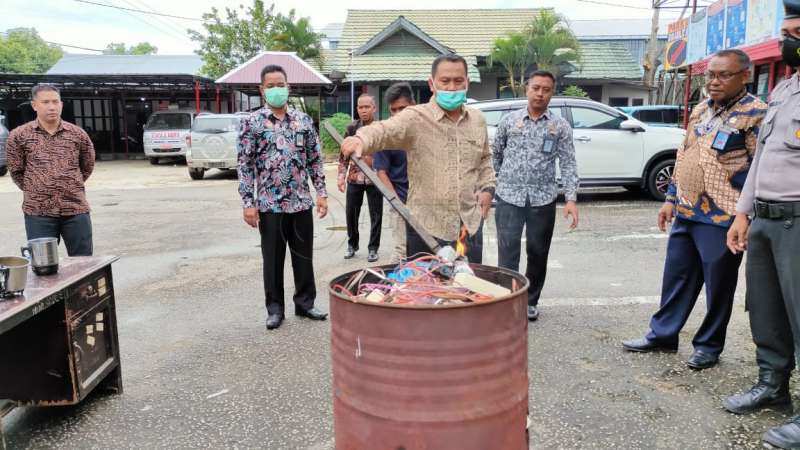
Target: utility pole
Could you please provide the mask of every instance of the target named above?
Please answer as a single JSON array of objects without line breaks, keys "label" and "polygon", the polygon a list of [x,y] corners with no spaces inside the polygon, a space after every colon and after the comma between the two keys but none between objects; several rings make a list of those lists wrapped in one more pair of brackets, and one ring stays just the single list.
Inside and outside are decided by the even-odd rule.
[{"label": "utility pole", "polygon": [[643,64],[644,71],[643,80],[643,85],[649,89],[649,102],[653,103],[653,96],[655,89],[655,76],[657,71],[659,51],[658,44],[659,19],[660,15],[660,4],[655,4],[653,10],[650,35]]}]

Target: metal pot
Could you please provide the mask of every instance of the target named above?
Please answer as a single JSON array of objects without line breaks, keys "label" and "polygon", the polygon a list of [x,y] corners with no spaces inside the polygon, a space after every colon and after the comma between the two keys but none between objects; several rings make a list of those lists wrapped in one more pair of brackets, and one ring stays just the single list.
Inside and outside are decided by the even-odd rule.
[{"label": "metal pot", "polygon": [[27,271],[30,264],[28,260],[21,257],[9,256],[7,257],[0,257],[0,298],[11,297],[22,294],[25,288],[27,280]]},{"label": "metal pot", "polygon": [[33,271],[36,275],[51,275],[57,273],[59,261],[58,250],[58,239],[51,237],[34,239],[28,241],[28,247],[21,247],[21,255],[30,260]]}]

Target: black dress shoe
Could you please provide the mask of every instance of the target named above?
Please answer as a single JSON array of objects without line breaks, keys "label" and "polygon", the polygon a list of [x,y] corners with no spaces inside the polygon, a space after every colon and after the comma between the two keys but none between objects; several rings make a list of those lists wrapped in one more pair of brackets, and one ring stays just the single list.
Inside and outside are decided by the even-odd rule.
[{"label": "black dress shoe", "polygon": [[726,410],[735,414],[744,414],[762,409],[771,407],[780,410],[787,411],[792,409],[791,397],[789,390],[789,379],[788,374],[761,371],[757,382],[749,391],[739,394],[731,396],[724,400],[723,405]]},{"label": "black dress shoe", "polygon": [[698,350],[696,349],[687,362],[687,366],[693,369],[698,370],[702,370],[710,368],[718,364],[719,358],[718,356]]},{"label": "black dress shoe", "polygon": [[266,329],[270,330],[278,328],[282,323],[284,319],[284,314],[268,314],[266,322]]},{"label": "black dress shoe", "polygon": [[377,250],[369,250],[367,261],[370,262],[375,262],[379,259],[378,258]]},{"label": "black dress shoe", "polygon": [[529,321],[535,321],[538,319],[539,315],[538,307],[536,306],[528,305],[527,310],[527,317]]},{"label": "black dress shoe", "polygon": [[351,247],[353,246],[348,246],[344,256],[344,259],[349,259],[353,258],[357,250],[358,249]]},{"label": "black dress shoe", "polygon": [[773,446],[783,449],[800,449],[800,416],[795,416],[782,425],[769,430],[763,435],[763,440]]},{"label": "black dress shoe", "polygon": [[313,307],[305,310],[297,307],[295,310],[295,315],[300,317],[304,317],[313,320],[324,320],[327,318],[328,314],[321,311]]},{"label": "black dress shoe", "polygon": [[623,341],[622,345],[624,349],[633,352],[639,352],[643,353],[652,352],[663,352],[672,353],[677,352],[677,346],[666,346],[654,341],[650,340],[645,337],[641,338]]}]

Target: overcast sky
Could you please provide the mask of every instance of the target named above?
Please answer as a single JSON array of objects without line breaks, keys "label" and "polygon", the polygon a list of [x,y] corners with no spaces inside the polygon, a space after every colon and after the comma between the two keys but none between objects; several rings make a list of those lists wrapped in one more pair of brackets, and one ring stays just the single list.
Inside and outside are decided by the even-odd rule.
[{"label": "overcast sky", "polygon": [[[147,41],[158,47],[160,54],[189,54],[197,48],[185,32],[187,28],[202,29],[198,21],[159,17],[142,13],[130,12],[78,2],[74,0],[0,0],[0,31],[18,27],[35,27],[45,40],[92,49],[102,49],[110,42],[124,42],[128,45]],[[550,7],[572,19],[650,18],[650,0],[443,0],[433,3],[428,0],[383,0],[373,3],[350,0],[313,0],[297,1],[279,0],[275,2],[277,11],[287,12],[293,6],[299,15],[310,17],[313,25],[320,28],[329,23],[346,21],[347,9],[487,8],[515,8]],[[237,7],[240,3],[249,4],[251,0],[174,0],[158,2],[154,0],[90,0],[95,2],[193,18],[197,18],[212,8]],[[86,53],[82,50],[64,48],[70,52]],[[617,7],[599,3],[620,4],[628,7]]]}]

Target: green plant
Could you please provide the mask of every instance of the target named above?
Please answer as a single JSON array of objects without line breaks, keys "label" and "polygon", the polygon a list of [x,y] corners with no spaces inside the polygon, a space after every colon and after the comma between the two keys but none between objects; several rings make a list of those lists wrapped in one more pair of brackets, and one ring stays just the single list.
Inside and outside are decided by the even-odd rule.
[{"label": "green plant", "polygon": [[351,117],[347,114],[343,113],[337,113],[332,116],[324,120],[320,125],[320,137],[322,145],[322,152],[328,154],[337,154],[340,150],[339,145],[327,131],[324,125],[326,123],[330,123],[343,137],[347,127],[352,121]]},{"label": "green plant", "polygon": [[579,87],[575,85],[570,85],[563,90],[562,95],[567,96],[589,98],[588,93]]},{"label": "green plant", "polygon": [[526,67],[530,64],[530,54],[526,35],[520,32],[510,33],[504,38],[499,38],[494,41],[493,48],[488,59],[488,65],[500,64],[507,73],[509,82],[500,89],[510,89],[514,96],[525,96],[524,76]]}]

